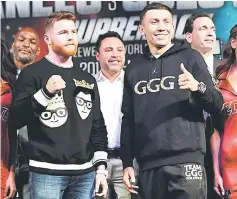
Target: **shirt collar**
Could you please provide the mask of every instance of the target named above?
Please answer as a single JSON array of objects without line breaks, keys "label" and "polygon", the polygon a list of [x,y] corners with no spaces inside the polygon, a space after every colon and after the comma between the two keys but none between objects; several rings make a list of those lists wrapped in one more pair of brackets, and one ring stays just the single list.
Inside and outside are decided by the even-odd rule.
[{"label": "shirt collar", "polygon": [[[109,81],[107,77],[105,77],[101,70],[100,70],[96,77],[97,82],[102,81]],[[123,69],[122,69],[119,75],[117,76],[119,77],[116,77],[115,81],[123,81],[124,79],[124,73],[125,73]]]},{"label": "shirt collar", "polygon": [[19,69],[17,69],[17,73],[16,78],[17,80],[19,76],[21,72],[21,70]]},{"label": "shirt collar", "polygon": [[205,55],[204,59],[206,62],[211,61],[214,59],[213,54],[210,54],[206,56]]}]

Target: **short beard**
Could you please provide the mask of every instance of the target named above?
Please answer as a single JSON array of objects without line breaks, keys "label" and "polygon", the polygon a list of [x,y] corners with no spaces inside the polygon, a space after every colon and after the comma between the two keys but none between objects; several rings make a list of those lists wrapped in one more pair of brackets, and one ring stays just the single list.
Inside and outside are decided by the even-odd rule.
[{"label": "short beard", "polygon": [[76,44],[74,49],[67,49],[66,47],[58,45],[53,42],[52,43],[52,50],[58,54],[64,57],[68,57],[73,56],[76,54],[77,50],[77,46]]},{"label": "short beard", "polygon": [[33,62],[36,56],[37,55],[32,54],[31,56],[25,57],[20,57],[16,51],[14,50],[13,49],[13,54],[15,59],[23,64],[23,65]]},{"label": "short beard", "polygon": [[32,62],[34,60],[35,56],[34,57],[32,56],[30,57],[18,57],[20,58],[16,60],[20,61],[22,64],[27,64]]}]

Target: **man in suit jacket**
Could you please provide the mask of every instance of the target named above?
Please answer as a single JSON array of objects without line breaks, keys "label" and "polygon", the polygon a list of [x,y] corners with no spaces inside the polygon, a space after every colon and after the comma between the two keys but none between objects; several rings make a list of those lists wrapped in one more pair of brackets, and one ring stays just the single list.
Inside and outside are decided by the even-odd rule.
[{"label": "man in suit jacket", "polygon": [[[186,37],[187,42],[190,43],[191,47],[196,50],[200,52],[207,64],[209,72],[212,77],[213,81],[215,81],[216,69],[220,65],[220,60],[214,57],[212,51],[214,47],[216,41],[216,37],[215,26],[212,20],[208,14],[204,13],[194,13],[188,18],[184,29]],[[218,199],[219,197],[214,191],[213,187],[214,187],[213,181],[214,179],[213,166],[211,153],[210,148],[210,138],[213,132],[211,117],[206,113],[204,113],[204,117],[206,120],[206,142],[207,146],[205,160],[205,165],[207,177],[207,199]]]},{"label": "man in suit jacket", "polygon": [[[17,78],[20,73],[20,71],[34,62],[36,57],[40,52],[40,41],[38,33],[31,27],[24,27],[17,32],[12,45],[12,51],[15,64],[17,68]],[[27,128],[26,126],[18,130],[18,159],[17,163],[18,165],[16,175],[16,183],[18,195],[19,199],[30,199],[30,193],[29,191],[30,187],[28,182],[29,178],[28,156],[30,144],[29,145],[28,138]]]}]

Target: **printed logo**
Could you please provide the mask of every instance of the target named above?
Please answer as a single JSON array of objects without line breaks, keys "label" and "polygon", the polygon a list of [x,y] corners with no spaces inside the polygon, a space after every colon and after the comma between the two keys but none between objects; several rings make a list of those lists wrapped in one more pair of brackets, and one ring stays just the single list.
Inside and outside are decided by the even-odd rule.
[{"label": "printed logo", "polygon": [[40,116],[40,121],[45,125],[51,128],[54,128],[59,127],[66,123],[68,117],[68,113],[63,97],[63,92],[62,90],[54,96],[50,101],[46,109]]},{"label": "printed logo", "polygon": [[173,76],[167,76],[160,79],[161,78],[156,78],[152,79],[149,81],[142,80],[137,83],[136,84],[134,88],[135,93],[140,94],[138,95],[146,94],[148,90],[148,92],[158,92],[162,89],[163,90],[172,90],[174,89],[174,85],[175,77]]},{"label": "printed logo", "polygon": [[91,84],[85,81],[86,80],[79,81],[75,79],[74,80],[75,86],[78,88],[82,88],[82,90],[79,89],[79,91],[75,97],[76,104],[78,112],[82,120],[85,120],[89,115],[91,111],[93,103],[92,100],[92,94],[94,86],[94,84]]},{"label": "printed logo", "polygon": [[237,114],[237,100],[232,100],[234,101],[225,102],[223,106],[224,106],[224,111],[226,115]]},{"label": "printed logo", "polygon": [[201,165],[195,164],[190,164],[188,165],[184,165],[185,171],[186,180],[202,180],[202,178],[203,174]]},{"label": "printed logo", "polygon": [[81,91],[82,92],[79,92],[75,99],[76,100],[76,104],[78,112],[81,118],[84,120],[88,117],[91,111],[92,107],[92,103],[91,94],[89,93],[87,94]]},{"label": "printed logo", "polygon": [[78,86],[81,87],[91,90],[93,90],[94,86],[94,84],[90,84],[84,80],[80,81],[79,81],[75,79],[73,79],[76,87]]},{"label": "printed logo", "polygon": [[7,122],[9,114],[9,109],[5,107],[1,107],[1,120],[2,120],[6,122]]}]

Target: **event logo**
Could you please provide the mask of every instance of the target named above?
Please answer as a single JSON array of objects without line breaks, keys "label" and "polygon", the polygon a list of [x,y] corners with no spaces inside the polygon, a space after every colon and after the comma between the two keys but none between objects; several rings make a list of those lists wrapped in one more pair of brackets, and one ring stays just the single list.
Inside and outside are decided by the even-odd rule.
[{"label": "event logo", "polygon": [[[98,1],[74,1],[76,2],[58,1],[53,2],[47,1],[46,2],[40,1],[6,1],[5,3],[1,2],[1,19],[7,19],[20,18],[24,19],[32,17],[46,17],[53,12],[63,10],[71,11],[83,19],[77,21],[78,33],[78,38],[81,44],[92,43],[96,43],[98,36],[112,30],[118,32],[122,37],[124,41],[136,41],[146,39],[138,32],[139,14],[142,9],[151,2],[147,1],[126,1],[120,2],[112,1],[108,2]],[[171,8],[174,12],[173,21],[175,30],[174,39],[184,39],[184,35],[183,32],[186,21],[192,12],[207,12],[212,16],[215,8],[217,12],[221,10],[228,14],[228,10],[236,11],[237,5],[237,1],[230,2],[218,1],[214,3],[211,1],[190,1],[186,2],[182,1],[163,1],[163,3]],[[117,16],[112,13],[115,12],[124,14],[121,16]],[[231,18],[226,15],[224,18],[225,23],[221,24],[229,23],[226,17]],[[137,15],[131,16],[133,12],[137,12]],[[104,13],[109,17],[100,17],[105,15],[101,14]],[[118,8],[121,3],[122,8]],[[231,12],[232,16],[235,12]],[[117,17],[110,17],[115,15]],[[228,3],[229,7],[226,6]]]},{"label": "event logo", "polygon": [[[8,1],[4,2],[1,2],[1,19],[9,19],[16,18],[18,12],[19,18],[42,17],[46,17],[53,12],[62,10],[69,11],[76,14],[83,15],[99,14],[102,10],[103,4],[106,2],[100,1],[77,1],[73,2],[67,1],[56,1],[52,2],[48,1]],[[225,1],[216,1],[214,4],[213,1],[190,1],[186,2],[182,1],[163,1],[161,2],[169,7],[173,10],[196,10],[200,8],[203,9],[215,9],[220,8],[224,5]],[[145,1],[122,1],[122,9],[127,12],[140,12],[144,7],[153,2]],[[120,2],[112,1],[106,3],[107,9],[110,11],[116,11]],[[237,7],[237,2],[233,1],[234,6]]]},{"label": "event logo", "polygon": [[[118,32],[125,42],[126,54],[129,61],[134,59],[138,56],[143,53],[143,48],[146,44],[146,40],[144,36],[142,36],[138,30],[139,20],[140,13],[144,7],[153,2],[154,1],[5,1],[1,1],[2,32],[6,32],[6,35],[13,35],[7,38],[13,38],[16,31],[22,27],[31,25],[39,31],[43,35],[43,22],[47,16],[56,11],[66,10],[76,14],[77,18],[76,25],[78,29],[78,36],[79,44],[77,53],[74,57],[80,67],[88,72],[93,74],[97,73],[99,69],[99,65],[95,58],[96,51],[95,44],[98,39],[99,35],[106,33],[108,31],[114,31]],[[172,9],[173,15],[174,34],[172,38],[175,40],[182,40],[185,38],[184,29],[187,19],[192,13],[203,12],[209,13],[213,20],[216,26],[217,40],[216,45],[212,53],[220,56],[222,47],[228,39],[230,28],[236,23],[237,11],[237,1],[216,1],[214,4],[213,1],[163,1],[161,2]],[[41,24],[40,28],[34,24]],[[17,22],[13,20],[10,19],[16,19]],[[44,52],[42,49],[41,54]]]}]

